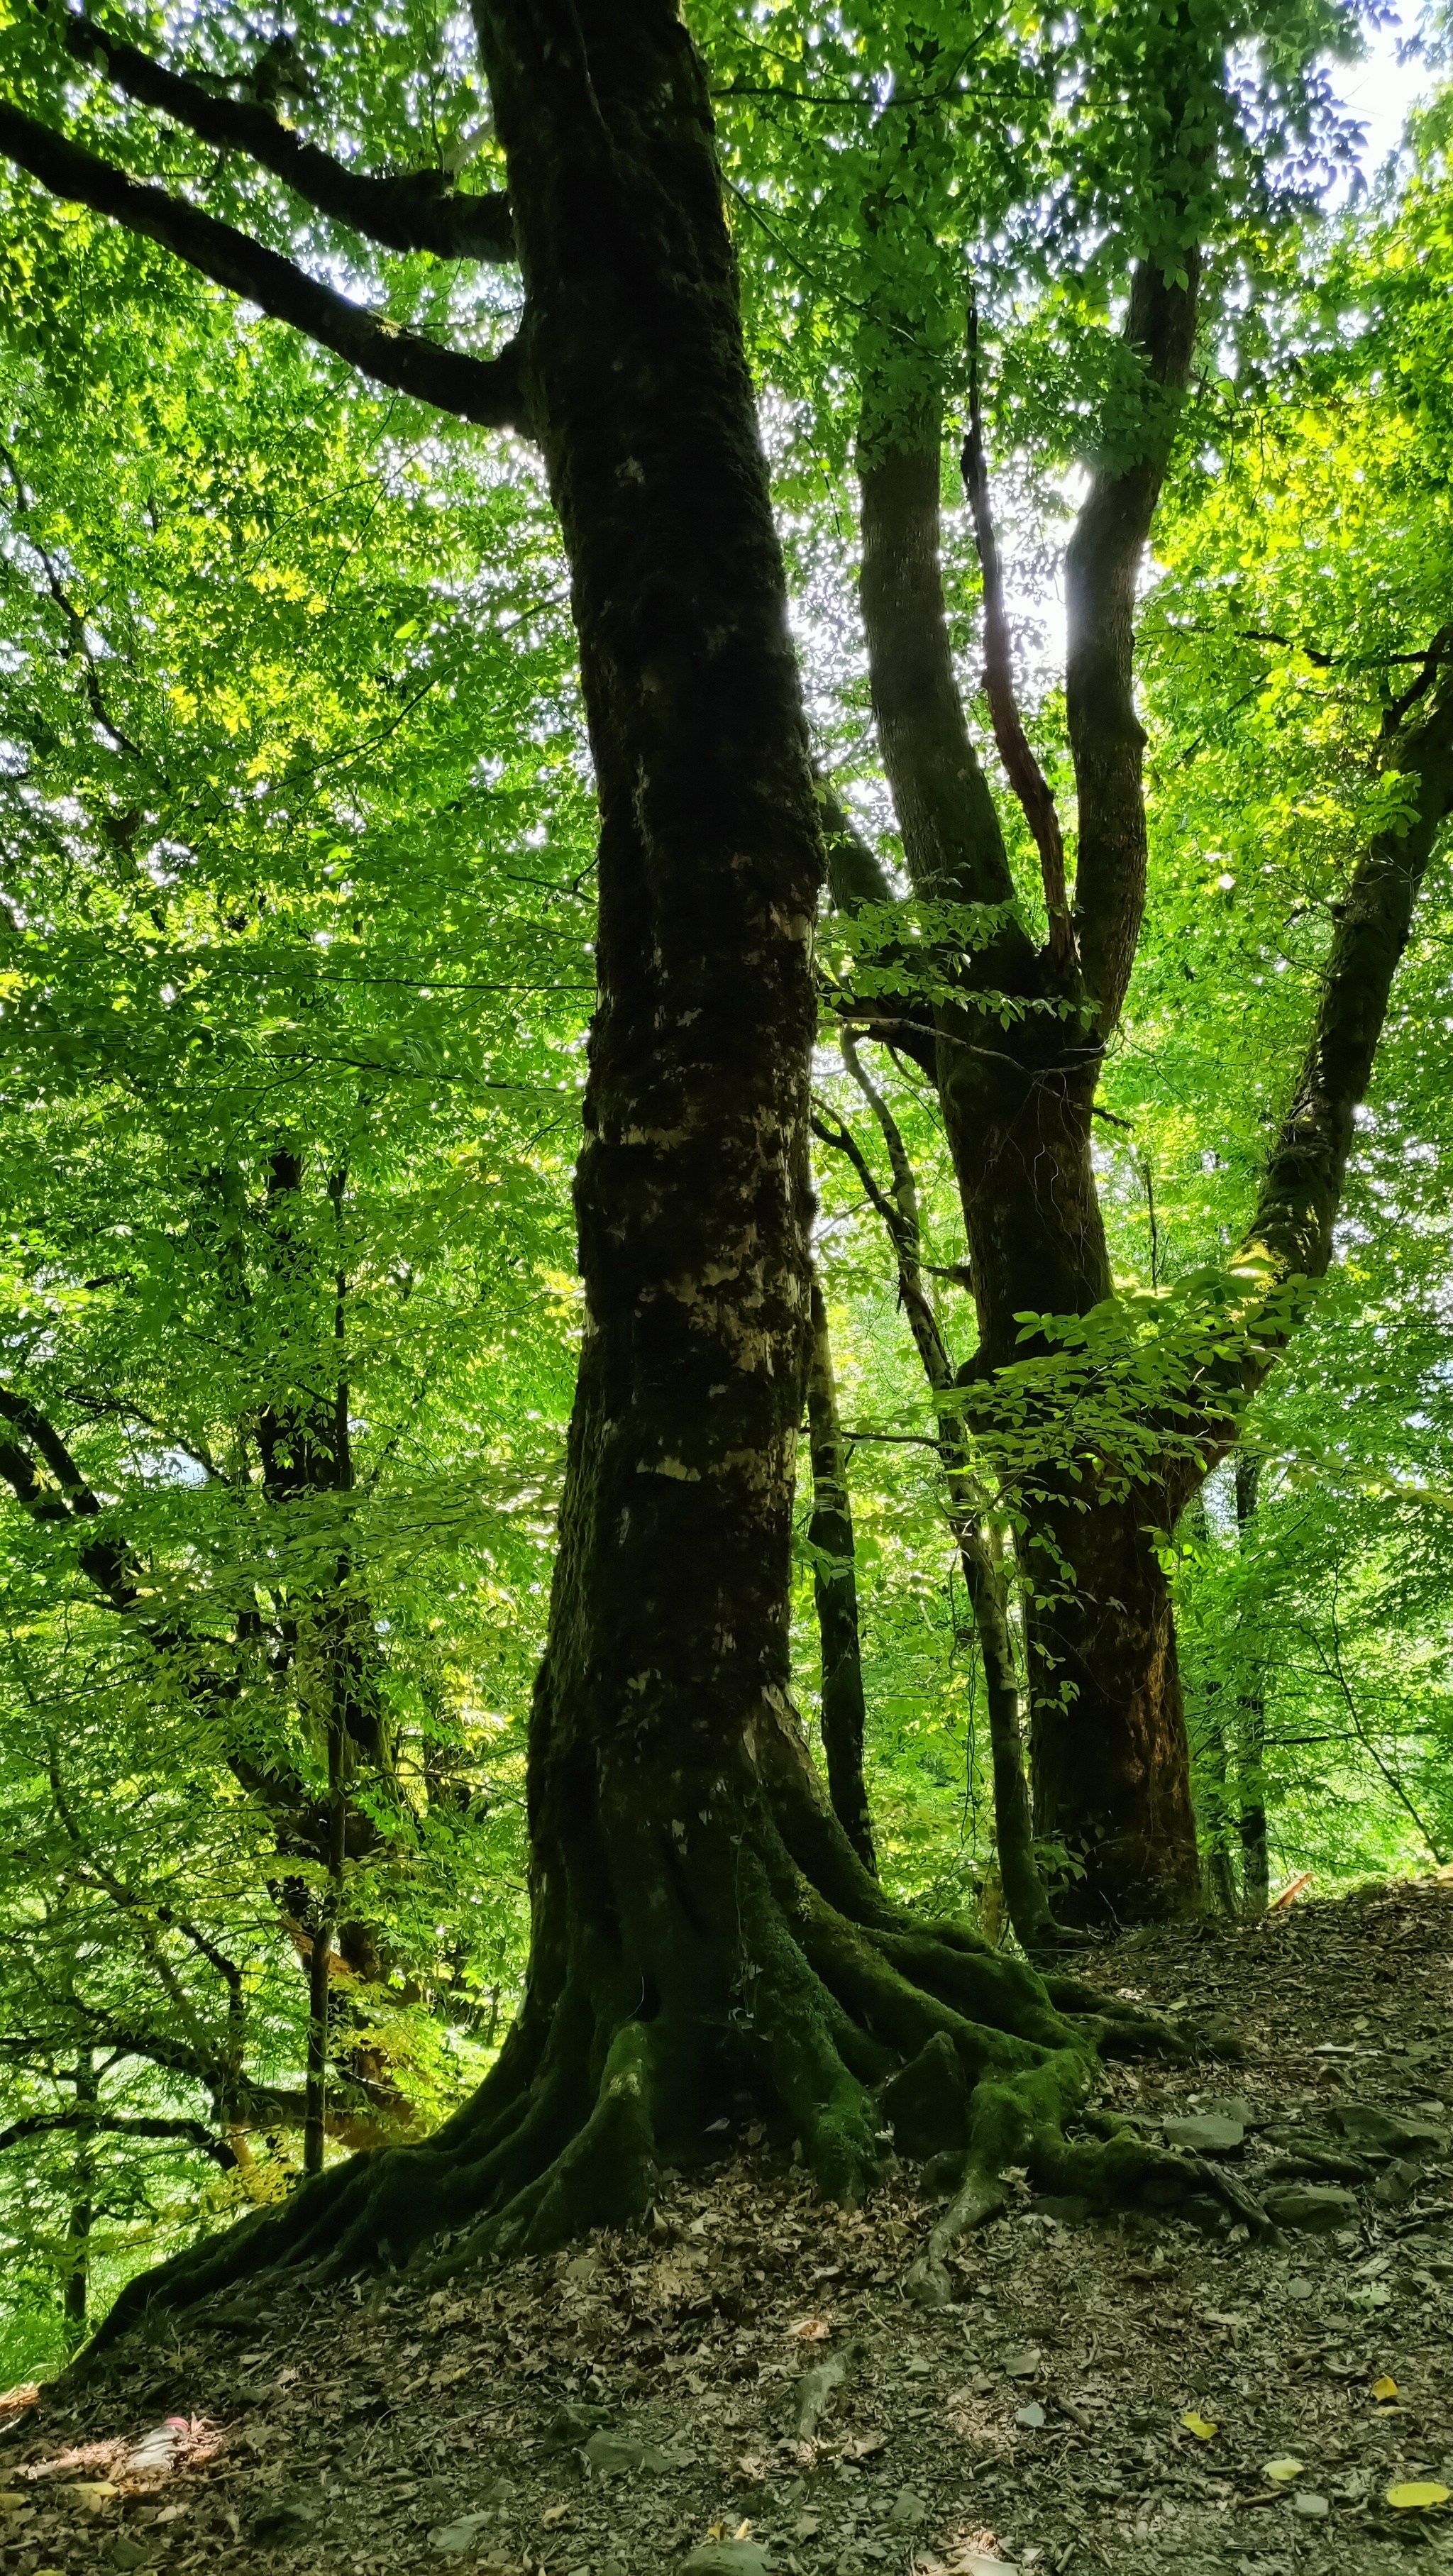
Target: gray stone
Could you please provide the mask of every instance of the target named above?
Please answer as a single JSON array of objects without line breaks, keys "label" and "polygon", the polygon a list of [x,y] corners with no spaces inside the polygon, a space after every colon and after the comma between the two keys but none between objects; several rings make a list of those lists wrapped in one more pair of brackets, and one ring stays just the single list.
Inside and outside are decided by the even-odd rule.
[{"label": "gray stone", "polygon": [[803,2373],[796,2385],[793,2398],[792,2431],[798,2439],[810,2438],[832,2405],[837,2394],[849,2376],[850,2354],[846,2352],[830,2357]]},{"label": "gray stone", "polygon": [[1292,2511],[1304,2518],[1314,2520],[1327,2517],[1329,2512],[1328,2499],[1313,2491],[1301,2489],[1294,2492],[1290,2500]]},{"label": "gray stone", "polygon": [[1038,2348],[1021,2348],[1008,2351],[1003,2357],[1002,2367],[1008,2377],[1016,2379],[1033,2378],[1039,2370],[1042,2356]]},{"label": "gray stone", "polygon": [[1091,2216],[1091,2204],[1087,2197],[1079,2195],[1051,2195],[1036,2196],[1033,2206],[1036,2212],[1055,2220],[1064,2226],[1076,2226],[1084,2223]]},{"label": "gray stone", "polygon": [[599,2474],[614,2474],[637,2469],[643,2465],[646,2447],[639,2442],[603,2431],[593,2432],[583,2446],[584,2457],[592,2472]]},{"label": "gray stone", "polygon": [[600,2406],[569,2399],[561,2405],[547,2428],[544,2439],[549,2447],[565,2449],[579,2447],[602,2422],[606,2410]]},{"label": "gray stone", "polygon": [[1352,2192],[1334,2186],[1295,2182],[1268,2189],[1264,2196],[1264,2204],[1268,2215],[1277,2226],[1303,2232],[1328,2232],[1346,2225],[1358,2216],[1358,2204]]},{"label": "gray stone", "polygon": [[924,2501],[912,2488],[904,2487],[899,2492],[890,2510],[888,2517],[890,2525],[897,2529],[908,2530],[915,2529],[927,2510]]},{"label": "gray stone", "polygon": [[703,2544],[691,2552],[684,2563],[683,2576],[764,2576],[771,2563],[764,2545],[753,2541],[741,2540],[723,2540]]},{"label": "gray stone", "polygon": [[1237,2121],[1248,2131],[1259,2124],[1253,2105],[1242,2097],[1214,2097],[1192,2096],[1192,2107],[1199,2115]]},{"label": "gray stone", "polygon": [[1392,2155],[1438,2151],[1448,2146],[1447,2132],[1435,2123],[1369,2104],[1350,2102],[1328,2106],[1322,2116],[1326,2124],[1357,2146],[1368,2147]]},{"label": "gray stone", "polygon": [[1167,2120],[1164,2125],[1166,2140],[1172,2146],[1200,2154],[1215,2155],[1231,2152],[1244,2144],[1245,2128],[1240,2120],[1208,2113]]},{"label": "gray stone", "polygon": [[1044,2407],[1035,2400],[1016,2410],[1015,2421],[1022,2429],[1037,2430],[1043,2428],[1046,2420]]},{"label": "gray stone", "polygon": [[486,2512],[475,2512],[460,2517],[446,2525],[437,2526],[428,2534],[430,2547],[441,2555],[452,2558],[464,2558],[482,2536],[492,2517]]}]

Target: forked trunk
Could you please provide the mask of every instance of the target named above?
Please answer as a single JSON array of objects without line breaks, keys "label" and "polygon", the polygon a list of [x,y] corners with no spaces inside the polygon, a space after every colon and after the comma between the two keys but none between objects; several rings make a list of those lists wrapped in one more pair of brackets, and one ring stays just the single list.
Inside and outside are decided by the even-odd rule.
[{"label": "forked trunk", "polygon": [[457,2232],[447,2265],[621,2221],[649,2204],[658,2160],[700,2157],[707,2128],[751,2104],[839,2198],[864,2191],[894,2130],[911,2152],[955,2145],[973,2168],[975,2211],[997,2204],[999,2165],[1022,2162],[1058,2188],[1123,2191],[1158,2159],[1140,2140],[1064,2136],[1108,2026],[1096,1995],[1044,1981],[958,1925],[922,1923],[887,1901],[830,1810],[788,1699],[790,1521],[809,1321],[807,1075],[816,1014],[810,946],[822,854],[766,476],[744,359],[702,67],[664,0],[582,0],[566,19],[532,0],[480,0],[479,25],[526,273],[526,389],[566,539],[601,811],[599,985],[576,1195],[587,1318],[569,1446],[548,1643],[534,1698],[529,1761],[533,1943],[522,2012],[482,2090],[429,2142],[354,2159],[304,2187],[286,2207],[137,2285],[114,2313],[113,2332],[150,2296],[178,2302],[276,2260],[352,2268]]},{"label": "forked trunk", "polygon": [[[1024,1313],[1084,1313],[1113,1292],[1104,1229],[1090,1157],[1091,1107],[1104,1053],[1087,996],[1024,931],[997,812],[968,731],[953,662],[939,570],[939,444],[935,409],[919,446],[896,445],[890,430],[866,430],[862,466],[864,552],[862,587],[875,716],[916,892],[1002,912],[991,940],[968,956],[960,1001],[936,1007],[938,1087],[965,1218],[980,1335],[972,1376],[992,1420],[994,1373],[1027,1355],[1019,1319]],[[1123,1502],[1086,1479],[1035,1477],[1019,1554],[1026,1589],[1035,1839],[1065,1846],[1082,1873],[1056,1892],[1055,1911],[1068,1925],[1172,1914],[1197,1904],[1200,1878],[1169,1593],[1150,1530],[1155,1497],[1140,1492]],[[1005,1025],[994,997],[1008,992],[1027,1007]]]}]

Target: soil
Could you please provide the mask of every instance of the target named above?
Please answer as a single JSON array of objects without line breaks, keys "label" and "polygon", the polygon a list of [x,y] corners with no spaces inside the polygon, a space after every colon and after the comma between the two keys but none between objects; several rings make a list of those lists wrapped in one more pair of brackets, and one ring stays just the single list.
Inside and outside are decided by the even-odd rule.
[{"label": "soil", "polygon": [[1148,2120],[1208,2116],[1244,2133],[1219,2149],[1252,2192],[1308,2191],[1332,2227],[1253,2240],[1207,2195],[1179,2214],[1094,2216],[1018,2189],[1007,2213],[956,2249],[952,2306],[916,2309],[902,2287],[936,2205],[910,2170],[855,2215],[817,2204],[801,2171],[749,2131],[706,2142],[718,2160],[666,2182],[645,2228],[429,2290],[401,2278],[232,2299],[116,2349],[102,2376],[15,2407],[0,2447],[4,2576],[114,2568],[280,2570],[280,2576],[448,2576],[452,2568],[557,2576],[860,2576],[979,2576],[998,2562],[1057,2576],[1372,2576],[1453,2559],[1453,2505],[1393,2506],[1387,2489],[1418,2480],[1453,2488],[1453,2022],[1453,1884],[1424,1880],[1294,1906],[1254,1927],[1215,1923],[1131,1937],[1096,1953],[1087,1972],[1111,1990],[1240,2035],[1240,2062],[1115,2063],[1104,2102]]}]

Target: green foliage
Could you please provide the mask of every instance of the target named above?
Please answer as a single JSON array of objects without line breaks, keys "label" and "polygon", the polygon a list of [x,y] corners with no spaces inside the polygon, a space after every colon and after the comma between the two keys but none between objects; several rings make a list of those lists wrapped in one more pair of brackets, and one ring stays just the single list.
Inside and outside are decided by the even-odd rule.
[{"label": "green foliage", "polygon": [[[524,1739],[578,1321],[568,1193],[592,983],[592,794],[561,557],[534,461],[370,390],[128,234],[6,178],[0,219],[0,1385],[22,1410],[0,1423],[35,1474],[0,1510],[0,2133],[0,2236],[8,2271],[0,2379],[58,2359],[83,2244],[93,2310],[138,2265],[290,2183],[298,2168],[310,1942],[330,1887],[318,1829],[340,1726],[351,1766],[342,1899],[353,1954],[330,2032],[341,2117],[430,2124],[471,2088],[513,2009],[525,1937]],[[1445,863],[1429,878],[1358,1139],[1333,1276],[1307,1320],[1250,1295],[1241,1246],[1353,864],[1405,790],[1376,760],[1377,729],[1450,614],[1453,367],[1448,97],[1426,109],[1400,177],[1333,217],[1321,197],[1348,150],[1325,59],[1356,40],[1339,7],[964,11],[923,0],[861,18],[703,0],[691,23],[709,59],[818,749],[892,866],[854,609],[853,442],[966,395],[965,299],[976,300],[1030,731],[1063,803],[1068,771],[1058,676],[1042,669],[1073,474],[1145,435],[1120,329],[1129,264],[1209,245],[1203,340],[1139,618],[1153,844],[1151,898],[1126,1020],[1104,1074],[1100,1169],[1119,1295],[1091,1317],[1049,1318],[989,1409],[962,1390],[991,1530],[1007,1543],[1052,1465],[1137,1493],[1177,1570],[1184,1672],[1209,1845],[1238,1849],[1237,1812],[1264,1795],[1275,1868],[1352,1876],[1453,1851]],[[876,1837],[889,1887],[943,1915],[995,1900],[983,1673],[881,1220],[847,1162],[821,1154],[819,1238],[851,1458]],[[289,12],[304,89],[282,105],[365,167],[450,167],[468,189],[498,184],[498,158],[463,22],[398,0],[380,9]],[[64,114],[79,135],[316,267],[339,238],[275,186],[69,65]],[[822,925],[824,994],[932,1006],[999,924],[988,910],[892,901]],[[876,1065],[918,1174],[934,1312],[957,1364],[975,1349],[960,1210],[932,1092],[905,1060]],[[488,350],[510,324],[518,282],[348,244],[348,286],[404,322]],[[1153,1474],[1207,1413],[1263,1461],[1257,1514],[1239,1525],[1226,1467],[1173,1534]],[[264,77],[252,18],[234,7],[129,30],[237,95]],[[972,540],[946,458],[945,584],[967,697],[991,769]],[[41,11],[2,14],[8,94],[57,115],[53,32]],[[819,1084],[886,1188],[881,1139],[826,1044]],[[798,1697],[811,1722],[819,1672],[805,1541],[795,1597]],[[1005,795],[1020,914],[1043,918],[1031,841]],[[1296,1321],[1287,1356],[1245,1413],[1242,1375]],[[60,2127],[91,2089],[107,2128]]]}]

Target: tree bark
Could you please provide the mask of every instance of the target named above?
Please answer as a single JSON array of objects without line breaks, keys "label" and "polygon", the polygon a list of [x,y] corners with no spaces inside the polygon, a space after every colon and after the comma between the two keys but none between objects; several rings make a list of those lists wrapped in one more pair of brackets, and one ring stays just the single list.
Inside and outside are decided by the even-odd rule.
[{"label": "tree bark", "polygon": [[[94,2222],[95,2149],[93,2132],[83,2128],[80,2133],[73,2179],[75,2194],[68,2223],[69,2264],[64,2283],[63,2308],[68,2327],[79,2336],[87,2318],[89,2279],[89,2243]],[[99,2083],[92,2050],[86,2048],[78,2053],[73,2078],[77,2113],[94,2113],[99,2100]]]},{"label": "tree bark", "polygon": [[830,1795],[835,1814],[864,1865],[877,1876],[877,1864],[863,1770],[865,1712],[854,1558],[854,1532],[825,1301],[815,1275],[811,1287],[811,1350],[806,1387],[814,1503],[807,1534],[814,1553],[813,1572],[821,1656],[821,1727]]},{"label": "tree bark", "polygon": [[[1259,1655],[1248,1669],[1244,1667],[1238,1699],[1238,1741],[1240,1792],[1239,1832],[1242,1854],[1242,1907],[1249,1916],[1263,1915],[1268,1908],[1270,1883],[1269,1844],[1265,1798],[1265,1699]],[[1235,1460],[1235,1504],[1239,1543],[1243,1549],[1257,1512],[1262,1462],[1257,1455],[1243,1451]]]},{"label": "tree bark", "polygon": [[[1071,628],[1072,726],[1085,776],[1075,954],[1036,949],[1016,913],[966,960],[961,1002],[936,1008],[938,1086],[967,1228],[981,1342],[971,1378],[990,1409],[994,1372],[1025,1356],[1019,1319],[1024,1313],[1083,1314],[1113,1294],[1108,1254],[1090,1156],[1091,1107],[1143,900],[1144,822],[1114,824],[1115,783],[1138,799],[1140,736],[1129,700],[1129,600],[1166,452],[1096,475],[1077,533]],[[1084,1868],[1058,1902],[1071,1923],[1173,1914],[1199,1903],[1200,1877],[1171,1607],[1145,1496],[1053,1484],[1032,1502],[1021,1558],[1026,1586],[1035,1836],[1068,1847]],[[916,892],[999,908],[1015,893],[993,797],[972,748],[953,664],[940,575],[938,416],[906,446],[882,423],[871,426],[860,449],[863,545],[862,596],[875,720]],[[1112,938],[1084,920],[1085,813],[1095,820],[1090,886],[1098,922],[1109,906],[1119,924]],[[1179,313],[1170,356],[1149,352],[1150,373],[1179,365],[1186,324]],[[1021,1008],[1005,1025],[987,997],[997,993]],[[1147,289],[1132,300],[1132,328],[1146,329]],[[1089,957],[1101,992],[1079,974],[1078,950]]]},{"label": "tree bark", "polygon": [[1002,1569],[992,1553],[983,1528],[985,1497],[972,1467],[953,1365],[923,1279],[917,1178],[887,1100],[860,1060],[853,1037],[843,1034],[843,1061],[872,1109],[886,1144],[892,1175],[891,1196],[884,1196],[847,1128],[835,1134],[818,1119],[815,1133],[847,1153],[886,1227],[897,1268],[899,1298],[933,1397],[948,1517],[975,1622],[985,1678],[999,1875],[1010,1923],[1029,1957],[1049,1955],[1060,1939],[1036,1856],[1030,1801],[1025,1779],[1019,1684],[1010,1632]]},{"label": "tree bark", "polygon": [[1165,2157],[1128,2136],[1065,2135],[1113,2022],[1087,1988],[1045,1981],[956,1924],[923,1924],[886,1900],[833,1816],[788,1698],[792,1469],[809,1345],[808,1067],[817,1016],[811,946],[823,851],[701,63],[665,0],[478,0],[478,29],[507,168],[526,293],[520,362],[567,548],[600,812],[598,978],[576,1199],[586,1318],[568,1450],[547,1646],[534,1697],[528,1758],[533,1938],[523,2009],[480,2093],[432,2139],[337,2167],[219,2244],[181,2258],[117,2304],[114,2332],[151,2296],[178,2303],[276,2260],[342,2269],[409,2255],[450,2229],[449,2267],[625,2220],[650,2204],[658,2159],[699,2159],[706,2130],[751,2102],[834,2197],[855,2199],[879,2168],[896,2067],[919,2062],[976,2174],[1018,2160],[1060,2187],[1122,2192]]}]

